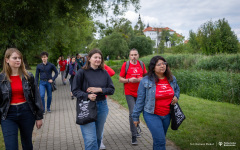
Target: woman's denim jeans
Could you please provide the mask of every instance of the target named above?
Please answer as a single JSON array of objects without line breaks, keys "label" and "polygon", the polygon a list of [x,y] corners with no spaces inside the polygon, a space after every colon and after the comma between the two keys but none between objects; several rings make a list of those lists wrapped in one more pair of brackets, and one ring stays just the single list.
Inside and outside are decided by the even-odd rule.
[{"label": "woman's denim jeans", "polygon": [[97,117],[97,121],[95,122],[89,123],[85,125],[80,125],[81,130],[82,134],[84,140],[85,150],[99,150],[102,138],[102,134],[108,113],[109,109],[108,110],[107,100],[103,100],[105,101],[97,101],[97,113],[98,111]]},{"label": "woman's denim jeans", "polygon": [[165,138],[170,122],[170,114],[169,114],[165,116],[161,116],[154,114],[146,113],[148,112],[144,111],[143,114],[144,119],[152,135],[153,141],[153,150],[165,150],[166,139]]},{"label": "woman's denim jeans", "polygon": [[32,140],[32,135],[33,129],[35,122],[35,118],[30,108],[28,103],[26,101],[26,103],[18,105],[11,105],[8,111],[7,116],[5,120],[2,120],[1,125],[4,139],[6,150],[18,150],[18,129],[20,130],[21,140],[23,150],[31,150],[33,149]]},{"label": "woman's denim jeans", "polygon": [[52,89],[51,85],[48,81],[44,81],[40,80],[39,86],[39,90],[43,106],[44,108],[44,112],[45,110],[45,99],[44,101],[45,95],[45,89],[47,92],[47,110],[51,110],[50,109],[52,98]]}]

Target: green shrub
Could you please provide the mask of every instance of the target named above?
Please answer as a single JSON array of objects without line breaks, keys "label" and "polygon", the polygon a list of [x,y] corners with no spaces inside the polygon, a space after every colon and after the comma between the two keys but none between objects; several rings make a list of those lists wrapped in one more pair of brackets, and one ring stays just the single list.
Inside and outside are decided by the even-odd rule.
[{"label": "green shrub", "polygon": [[212,70],[216,70],[229,71],[240,72],[240,55],[238,54],[230,55],[226,55],[220,54],[222,55],[217,55],[205,57],[198,62],[195,67],[196,67],[196,69]]},{"label": "green shrub", "polygon": [[124,60],[108,60],[110,61],[105,61],[105,64],[109,66],[120,65],[122,65],[124,62]]},{"label": "green shrub", "polygon": [[153,54],[155,55],[151,55],[144,57],[140,58],[140,60],[142,60],[146,65],[147,67],[149,63],[151,59],[151,58],[157,55],[159,55],[165,58],[169,65],[171,69],[185,69],[193,67],[196,63],[198,63],[199,60],[202,59],[203,55],[195,54],[196,55],[190,54],[175,54],[177,55],[169,54]]},{"label": "green shrub", "polygon": [[181,93],[187,94],[193,96],[211,100],[215,101],[226,102],[237,104],[240,104],[240,75],[236,73],[220,72],[207,71],[185,70],[172,70],[174,75],[176,76],[178,84],[179,84]]}]

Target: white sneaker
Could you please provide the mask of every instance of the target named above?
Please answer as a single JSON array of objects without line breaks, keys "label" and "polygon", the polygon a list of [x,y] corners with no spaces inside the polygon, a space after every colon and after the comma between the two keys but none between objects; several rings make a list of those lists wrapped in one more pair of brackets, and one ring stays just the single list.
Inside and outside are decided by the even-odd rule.
[{"label": "white sneaker", "polygon": [[102,141],[101,140],[100,150],[105,150],[106,148]]}]

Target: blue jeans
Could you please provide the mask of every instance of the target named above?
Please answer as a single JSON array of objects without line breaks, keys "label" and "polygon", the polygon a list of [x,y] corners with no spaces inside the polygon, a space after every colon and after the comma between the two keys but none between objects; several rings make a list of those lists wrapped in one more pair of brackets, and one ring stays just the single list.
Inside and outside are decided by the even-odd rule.
[{"label": "blue jeans", "polygon": [[80,125],[81,130],[82,134],[84,140],[85,150],[99,150],[102,138],[102,134],[108,113],[109,111],[107,103],[107,100],[103,100],[105,101],[97,101],[97,120],[96,122],[92,122],[85,125]]},{"label": "blue jeans", "polygon": [[153,150],[163,150],[167,149],[165,147],[166,141],[165,137],[170,123],[170,114],[169,114],[165,116],[161,116],[154,114],[146,113],[148,112],[144,111],[143,114],[144,119],[152,135],[153,141]]},{"label": "blue jeans", "polygon": [[18,129],[20,130],[21,140],[23,150],[31,150],[33,149],[32,140],[32,135],[33,129],[35,122],[35,118],[30,108],[28,103],[26,101],[26,103],[18,105],[11,105],[9,108],[6,119],[1,122],[2,131],[4,139],[6,150],[18,150]]},{"label": "blue jeans", "polygon": [[50,109],[52,98],[52,89],[51,85],[48,81],[44,81],[40,80],[39,87],[40,94],[44,110],[45,112],[45,99],[44,101],[45,95],[45,89],[47,92],[47,110],[51,110]]}]

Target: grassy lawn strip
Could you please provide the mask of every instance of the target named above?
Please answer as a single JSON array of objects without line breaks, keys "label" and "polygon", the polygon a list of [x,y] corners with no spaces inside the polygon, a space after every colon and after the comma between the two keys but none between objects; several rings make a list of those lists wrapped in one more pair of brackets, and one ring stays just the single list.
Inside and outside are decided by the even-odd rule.
[{"label": "grassy lawn strip", "polygon": [[[235,142],[237,146],[233,147],[224,147],[224,149],[240,149],[240,120],[239,116],[240,112],[239,105],[237,105],[226,103],[217,102],[189,96],[181,94],[179,103],[183,111],[186,116],[186,119],[180,127],[178,131],[174,131],[169,128],[167,135],[167,138],[171,140],[178,146],[182,149],[203,150],[219,149],[220,147],[217,142]],[[118,81],[119,74],[112,77],[115,87],[115,94],[110,97],[117,101],[122,105],[127,108],[127,103],[125,97],[123,93],[123,84]],[[196,143],[204,144],[209,143],[213,143],[213,146],[201,145],[192,145]]]}]

